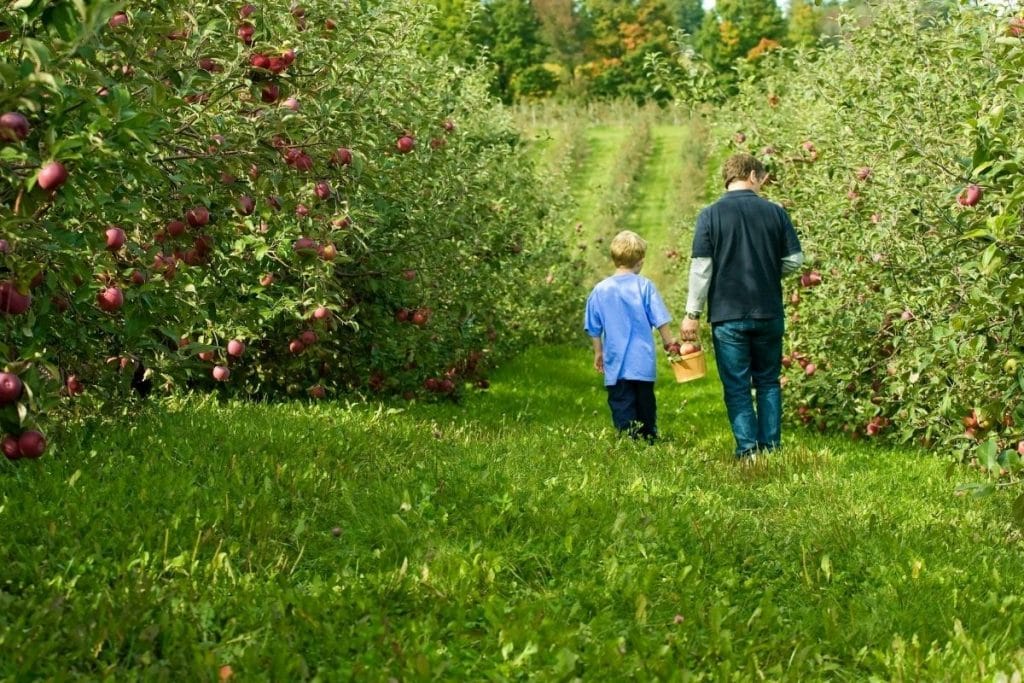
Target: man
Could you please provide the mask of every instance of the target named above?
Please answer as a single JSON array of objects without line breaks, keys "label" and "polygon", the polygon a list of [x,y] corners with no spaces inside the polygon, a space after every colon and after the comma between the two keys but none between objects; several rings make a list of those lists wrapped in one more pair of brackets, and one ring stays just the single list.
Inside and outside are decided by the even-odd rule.
[{"label": "man", "polygon": [[[726,160],[722,172],[726,193],[699,214],[694,235],[686,314],[680,329],[681,339],[696,341],[700,316],[707,301],[718,372],[724,387],[724,398],[736,444],[736,458],[753,460],[757,452],[775,450],[781,442],[781,398],[780,377],[784,320],[782,276],[799,270],[803,260],[800,242],[785,209],[757,195],[768,175],[760,161],[747,154],[737,154]],[[751,394],[752,385],[756,396],[756,406]]]}]

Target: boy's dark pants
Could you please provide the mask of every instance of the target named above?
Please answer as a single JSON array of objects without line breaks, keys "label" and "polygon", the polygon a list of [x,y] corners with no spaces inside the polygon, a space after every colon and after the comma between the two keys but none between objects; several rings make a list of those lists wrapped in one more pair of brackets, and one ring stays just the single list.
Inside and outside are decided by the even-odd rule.
[{"label": "boy's dark pants", "polygon": [[620,379],[615,385],[607,386],[608,400],[614,425],[620,432],[627,432],[634,438],[643,437],[650,442],[657,437],[656,418],[656,402],[654,390],[654,382],[634,380]]}]

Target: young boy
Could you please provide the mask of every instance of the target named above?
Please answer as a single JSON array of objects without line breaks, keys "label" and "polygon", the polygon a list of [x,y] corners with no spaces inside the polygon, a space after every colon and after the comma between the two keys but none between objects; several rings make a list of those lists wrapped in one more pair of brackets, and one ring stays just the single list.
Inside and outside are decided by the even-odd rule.
[{"label": "young boy", "polygon": [[656,350],[651,328],[657,328],[665,345],[672,341],[669,331],[670,316],[657,289],[650,280],[639,275],[646,252],[647,243],[633,231],[622,231],[611,241],[611,256],[616,268],[615,273],[596,285],[587,299],[584,328],[593,341],[595,369],[603,374],[614,425],[621,432],[651,441],[657,437],[655,389]]}]

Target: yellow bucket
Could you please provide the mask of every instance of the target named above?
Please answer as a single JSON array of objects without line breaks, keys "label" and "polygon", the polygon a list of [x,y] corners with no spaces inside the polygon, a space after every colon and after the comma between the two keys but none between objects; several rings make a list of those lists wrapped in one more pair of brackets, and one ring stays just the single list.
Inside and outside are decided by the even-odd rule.
[{"label": "yellow bucket", "polygon": [[706,364],[703,350],[699,350],[683,356],[678,362],[670,362],[677,382],[681,383],[703,378],[706,374]]}]

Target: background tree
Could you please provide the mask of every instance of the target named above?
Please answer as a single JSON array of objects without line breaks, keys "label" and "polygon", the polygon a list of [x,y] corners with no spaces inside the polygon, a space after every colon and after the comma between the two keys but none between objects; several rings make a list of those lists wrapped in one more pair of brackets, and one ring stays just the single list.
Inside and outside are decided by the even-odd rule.
[{"label": "background tree", "polygon": [[704,11],[701,0],[674,0],[670,6],[673,15],[675,26],[680,29],[691,35],[695,35],[701,27],[704,17]]},{"label": "background tree", "polygon": [[648,81],[646,67],[648,56],[656,52],[665,53],[671,50],[670,28],[673,24],[672,12],[663,0],[643,0],[635,4],[622,3],[611,0],[594,0],[585,6],[584,24],[588,61],[577,70],[577,75],[586,82],[586,93],[601,98],[629,97],[641,103],[652,96],[652,88]]},{"label": "background tree", "polygon": [[513,81],[517,73],[544,62],[549,50],[540,39],[541,24],[529,0],[495,0],[483,6],[481,21],[480,43],[486,50],[496,69],[493,91],[507,103],[514,100]]},{"label": "background tree", "polygon": [[734,79],[731,70],[736,60],[745,59],[752,50],[759,47],[762,52],[767,44],[761,41],[782,41],[786,35],[786,21],[774,0],[718,0],[713,10],[706,13],[696,37],[695,44],[702,57],[719,73],[725,83]]},{"label": "background tree", "polygon": [[811,0],[791,0],[788,15],[788,29],[786,37],[786,44],[793,46],[812,46],[817,44],[822,31],[823,10]]},{"label": "background tree", "polygon": [[456,62],[464,64],[474,62],[478,54],[477,40],[479,36],[479,30],[476,25],[481,7],[477,0],[433,0],[432,4],[435,10],[425,34],[426,39],[421,44],[421,50],[426,56],[434,58],[445,56]]}]

